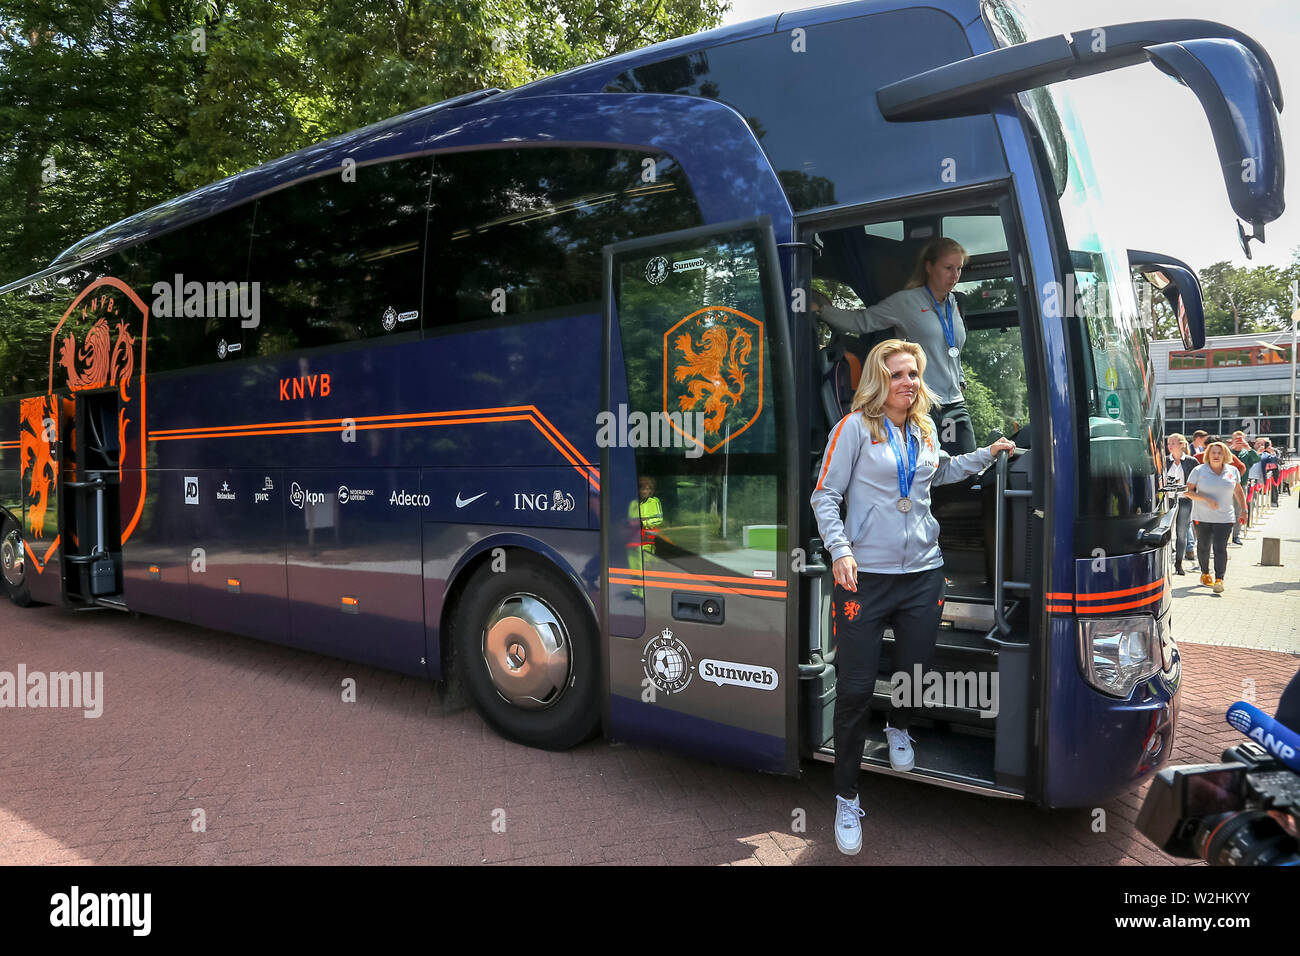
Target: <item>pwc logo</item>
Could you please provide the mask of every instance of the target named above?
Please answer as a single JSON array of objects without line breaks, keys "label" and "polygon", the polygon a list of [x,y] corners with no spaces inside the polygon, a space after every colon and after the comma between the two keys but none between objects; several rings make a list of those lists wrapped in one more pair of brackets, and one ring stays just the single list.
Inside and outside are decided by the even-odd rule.
[{"label": "pwc logo", "polygon": [[279,379],[279,401],[285,401],[301,399],[311,397],[328,397],[332,392],[331,377],[329,373],[320,373],[311,375]]}]

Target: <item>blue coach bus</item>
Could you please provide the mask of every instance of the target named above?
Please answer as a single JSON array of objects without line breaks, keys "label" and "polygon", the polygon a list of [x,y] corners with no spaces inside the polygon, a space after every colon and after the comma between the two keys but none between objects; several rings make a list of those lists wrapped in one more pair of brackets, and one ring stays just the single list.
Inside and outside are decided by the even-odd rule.
[{"label": "blue coach bus", "polygon": [[[1178,715],[1179,659],[1171,625],[1166,510],[1158,484],[1161,425],[1130,269],[1151,275],[1178,308],[1189,348],[1204,338],[1194,277],[1169,255],[1129,252],[1109,229],[1066,81],[1149,61],[1190,88],[1206,110],[1244,244],[1283,211],[1278,77],[1264,49],[1236,30],[1200,20],[1147,21],[1037,38],[1007,0],[871,0],[768,17],[612,57],[511,91],[485,90],[427,107],[268,163],[143,212],[74,244],[42,272],[0,288],[0,309],[36,343],[0,371],[0,508],[4,590],[17,603],[130,609],[459,684],[491,725],[519,742],[560,749],[602,733],[774,773],[798,774],[802,759],[833,759],[834,652],[828,571],[808,502],[819,461],[871,341],[830,333],[804,306],[815,288],[843,306],[869,305],[900,288],[921,244],[938,234],[956,238],[972,254],[961,282],[969,378],[983,389],[981,428],[1014,436],[1017,453],[935,499],[950,583],[914,776],[930,783],[1057,806],[1088,805],[1130,787],[1169,757]],[[877,732],[862,765],[891,772]],[[891,694],[888,635],[877,700]]]}]

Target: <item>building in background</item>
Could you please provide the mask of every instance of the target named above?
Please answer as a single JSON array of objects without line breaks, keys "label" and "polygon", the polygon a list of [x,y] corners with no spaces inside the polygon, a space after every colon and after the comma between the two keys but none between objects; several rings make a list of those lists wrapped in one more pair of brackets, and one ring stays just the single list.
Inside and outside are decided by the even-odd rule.
[{"label": "building in background", "polygon": [[1205,349],[1187,352],[1179,340],[1161,340],[1151,343],[1151,356],[1158,398],[1163,402],[1165,435],[1180,432],[1189,437],[1198,429],[1227,438],[1237,429],[1269,438],[1280,448],[1295,447],[1289,432],[1291,377],[1291,329],[1285,331],[1207,337]]}]

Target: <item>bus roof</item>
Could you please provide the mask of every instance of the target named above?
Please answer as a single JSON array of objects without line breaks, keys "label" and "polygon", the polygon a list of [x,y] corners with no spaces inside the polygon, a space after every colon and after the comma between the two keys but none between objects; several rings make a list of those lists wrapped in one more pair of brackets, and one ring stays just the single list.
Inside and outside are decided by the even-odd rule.
[{"label": "bus roof", "polygon": [[[418,152],[422,131],[435,131],[439,113],[490,98],[525,97],[599,91],[620,73],[647,63],[766,34],[887,11],[918,7],[906,0],[853,0],[846,2],[773,15],[670,40],[580,66],[506,92],[496,89],[477,91],[426,106],[329,139],[254,167],[144,210],[85,237],[58,255],[47,269],[0,287],[0,294],[175,229],[342,165],[349,157],[360,165]],[[979,0],[933,0],[924,5],[948,14],[964,27],[980,17]]]}]

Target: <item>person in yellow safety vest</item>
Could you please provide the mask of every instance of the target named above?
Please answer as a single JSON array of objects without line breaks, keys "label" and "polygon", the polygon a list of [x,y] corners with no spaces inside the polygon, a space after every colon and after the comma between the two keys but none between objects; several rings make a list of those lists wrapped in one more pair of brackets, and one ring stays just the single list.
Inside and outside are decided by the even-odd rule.
[{"label": "person in yellow safety vest", "polygon": [[[629,525],[640,528],[640,544],[631,544],[628,548],[629,568],[640,572],[643,567],[643,555],[655,553],[655,532],[663,523],[663,515],[661,503],[655,495],[655,480],[648,476],[641,476],[638,482],[639,500],[631,503],[628,512]],[[639,597],[643,597],[643,588],[633,587],[633,593]]]}]

